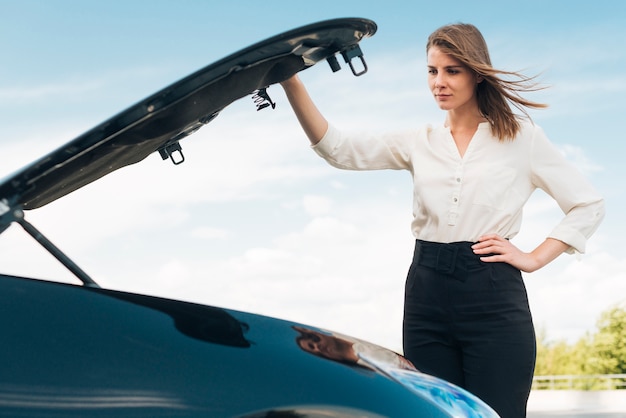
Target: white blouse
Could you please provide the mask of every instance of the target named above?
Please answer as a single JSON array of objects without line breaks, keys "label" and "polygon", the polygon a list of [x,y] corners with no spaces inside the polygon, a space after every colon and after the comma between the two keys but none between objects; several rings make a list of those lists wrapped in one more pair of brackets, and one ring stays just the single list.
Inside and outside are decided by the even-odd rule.
[{"label": "white blouse", "polygon": [[548,236],[564,242],[572,247],[567,251],[584,253],[586,241],[596,229],[604,216],[604,200],[578,170],[549,141],[541,128],[527,121],[522,121],[520,132],[515,140],[500,141],[492,135],[488,122],[480,124],[463,157],[461,157],[448,128],[427,126],[418,130],[394,134],[363,136],[350,135],[340,131],[331,125],[323,138],[313,149],[333,166],[344,170],[408,169],[413,176],[414,188],[412,232],[417,239],[437,242],[476,241],[482,234],[495,233],[505,238],[513,238],[520,230],[523,206],[536,188],[540,188],[555,199],[565,216]]}]

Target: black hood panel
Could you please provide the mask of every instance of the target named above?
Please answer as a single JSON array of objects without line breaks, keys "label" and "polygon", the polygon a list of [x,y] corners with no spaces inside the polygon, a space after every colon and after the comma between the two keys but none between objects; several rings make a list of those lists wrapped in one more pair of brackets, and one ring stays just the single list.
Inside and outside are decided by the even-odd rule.
[{"label": "black hood panel", "polygon": [[234,101],[251,94],[257,90],[285,80],[294,74],[357,45],[361,40],[374,34],[377,28],[375,23],[367,19],[347,18],[320,22],[302,27],[280,34],[241,50],[190,75],[132,106],[0,182],[0,200],[5,200],[11,206],[20,206],[25,210],[41,207],[122,167],[139,162],[154,152],[173,144],[212,120],[223,109]]}]

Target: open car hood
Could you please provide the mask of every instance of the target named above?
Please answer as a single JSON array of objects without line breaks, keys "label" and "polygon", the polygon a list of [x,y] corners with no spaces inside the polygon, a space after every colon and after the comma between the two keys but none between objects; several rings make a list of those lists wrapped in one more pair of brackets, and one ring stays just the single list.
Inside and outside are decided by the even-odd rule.
[{"label": "open car hood", "polygon": [[[87,286],[98,287],[97,283],[25,219],[25,211],[41,207],[82,187],[122,167],[139,162],[158,150],[163,159],[170,159],[177,165],[185,160],[179,141],[213,120],[227,105],[251,93],[258,110],[275,105],[266,93],[266,87],[282,81],[322,60],[327,60],[334,72],[341,68],[335,55],[341,54],[355,76],[363,74],[368,70],[358,43],[378,30],[374,21],[358,18],[346,18],[319,22],[282,33],[237,52],[188,76],[130,107],[5,179],[0,182],[0,234],[13,223],[17,223]],[[360,65],[352,65],[355,58],[360,60]]]},{"label": "open car hood", "polygon": [[[327,60],[335,72],[339,67],[335,54],[341,53],[356,75],[364,73],[367,69],[358,44],[361,40],[374,34],[377,24],[367,19],[347,18],[324,21],[288,31],[239,51],[188,76],[128,108],[0,182],[0,216],[13,209],[28,210],[43,206],[122,167],[139,162],[154,152],[159,151],[164,159],[171,158],[175,164],[184,161],[179,141],[211,121],[230,103],[252,93],[259,109],[273,104],[264,89],[268,86],[280,82],[322,60]],[[353,57],[361,59],[360,72],[352,65]],[[0,221],[0,233],[4,229]]]}]

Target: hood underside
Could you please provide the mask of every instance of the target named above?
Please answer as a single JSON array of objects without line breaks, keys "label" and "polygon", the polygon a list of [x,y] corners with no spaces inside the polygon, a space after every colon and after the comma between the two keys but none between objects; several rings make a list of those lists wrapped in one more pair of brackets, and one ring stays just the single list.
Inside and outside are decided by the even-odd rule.
[{"label": "hood underside", "polygon": [[376,30],[375,23],[367,19],[347,18],[320,22],[286,32],[253,45],[212,64],[167,87],[116,115],[0,182],[0,201],[10,207],[17,207],[27,210],[41,207],[122,167],[139,162],[158,150],[164,159],[174,150],[180,150],[179,141],[209,122],[234,101],[282,81],[322,60],[328,60],[332,68],[335,54],[341,53],[347,62],[355,56],[362,58],[358,45],[361,40],[374,34]]}]

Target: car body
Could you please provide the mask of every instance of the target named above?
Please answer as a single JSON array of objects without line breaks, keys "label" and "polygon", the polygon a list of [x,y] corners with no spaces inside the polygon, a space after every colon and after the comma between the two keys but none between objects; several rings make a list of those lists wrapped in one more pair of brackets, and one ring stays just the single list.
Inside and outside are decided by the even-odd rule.
[{"label": "car body", "polygon": [[0,182],[0,233],[16,222],[83,282],[82,286],[0,273],[0,327],[3,337],[0,346],[0,416],[25,417],[337,417],[492,417],[496,415],[486,404],[467,392],[444,381],[420,373],[402,356],[367,342],[311,326],[250,313],[103,288],[26,220],[26,214],[127,165],[137,163],[155,151],[178,165],[184,161],[179,141],[214,119],[231,102],[252,93],[258,110],[273,105],[264,88],[326,59],[334,71],[339,67],[334,56],[340,52],[357,76],[352,62],[355,57],[363,62],[358,43],[375,32],[375,23],[364,19],[337,19],[295,29],[244,49],[193,74],[138,103],[8,177]]}]

